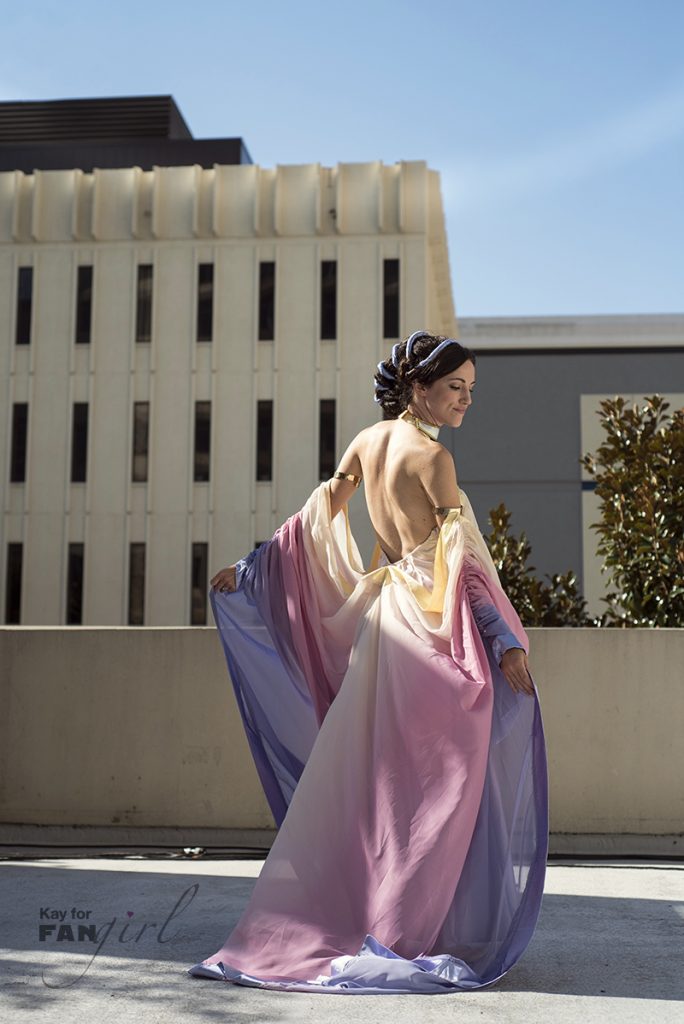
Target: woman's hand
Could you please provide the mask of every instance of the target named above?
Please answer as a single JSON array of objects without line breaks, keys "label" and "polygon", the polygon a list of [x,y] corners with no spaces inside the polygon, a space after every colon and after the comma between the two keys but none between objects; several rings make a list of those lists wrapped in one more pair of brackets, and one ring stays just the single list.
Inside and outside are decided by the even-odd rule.
[{"label": "woman's hand", "polygon": [[221,570],[211,579],[210,583],[211,587],[217,590],[222,591],[234,592],[236,589],[236,566],[232,565]]},{"label": "woman's hand", "polygon": [[520,648],[510,648],[503,654],[500,664],[502,671],[513,691],[534,695],[534,687],[528,669],[527,653]]}]

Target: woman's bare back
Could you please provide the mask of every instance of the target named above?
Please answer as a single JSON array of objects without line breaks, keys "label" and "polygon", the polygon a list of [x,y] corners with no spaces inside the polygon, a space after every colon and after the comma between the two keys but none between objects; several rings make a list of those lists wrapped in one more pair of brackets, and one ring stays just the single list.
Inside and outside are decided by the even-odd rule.
[{"label": "woman's bare back", "polygon": [[[360,464],[369,516],[380,546],[392,562],[400,560],[424,542],[443,517],[436,517],[433,505],[458,505],[460,500],[452,456],[444,446],[419,432],[414,426],[398,418],[379,422],[361,431],[352,444]],[[345,460],[344,470],[349,471]]]},{"label": "woman's bare back", "polygon": [[[452,456],[444,446],[419,432],[414,426],[398,418],[379,422],[364,429],[352,440],[339,464],[342,473],[362,476],[369,517],[379,543],[391,562],[397,562],[425,542],[434,528],[443,521],[444,516],[434,514],[433,507],[460,505],[460,495]],[[332,479],[331,484],[331,515],[335,517],[354,491],[354,485],[346,480]],[[236,583],[235,569],[233,565],[219,571],[211,580],[211,586],[221,590],[234,591]]]}]

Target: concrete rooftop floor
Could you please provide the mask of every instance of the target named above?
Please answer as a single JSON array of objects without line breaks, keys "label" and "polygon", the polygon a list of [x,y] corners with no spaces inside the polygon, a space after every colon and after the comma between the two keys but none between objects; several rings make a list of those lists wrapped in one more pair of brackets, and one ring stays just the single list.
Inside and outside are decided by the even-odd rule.
[{"label": "concrete rooftop floor", "polygon": [[[1,937],[0,1020],[110,1024],[165,1022],[334,1022],[419,1022],[580,1024],[664,1024],[684,1022],[684,861],[550,860],[544,899],[536,932],[523,958],[503,979],[488,989],[433,995],[353,995],[263,991],[187,975],[187,968],[216,951],[222,944],[245,903],[264,860],[237,856],[195,859],[179,854],[154,857],[132,854],[121,856],[50,857],[0,860]],[[65,923],[94,922],[100,930],[101,946],[84,941],[55,941],[56,931],[40,942],[39,925],[53,923],[48,915],[51,910],[66,911]]]}]

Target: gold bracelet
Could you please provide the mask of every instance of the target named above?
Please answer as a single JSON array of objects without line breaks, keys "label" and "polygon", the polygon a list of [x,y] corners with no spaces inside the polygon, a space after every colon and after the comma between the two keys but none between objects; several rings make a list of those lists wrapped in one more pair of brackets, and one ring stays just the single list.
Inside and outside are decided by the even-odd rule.
[{"label": "gold bracelet", "polygon": [[341,471],[337,471],[333,474],[333,478],[339,479],[350,480],[357,488],[362,480],[362,477],[350,473],[348,474],[344,473]]}]

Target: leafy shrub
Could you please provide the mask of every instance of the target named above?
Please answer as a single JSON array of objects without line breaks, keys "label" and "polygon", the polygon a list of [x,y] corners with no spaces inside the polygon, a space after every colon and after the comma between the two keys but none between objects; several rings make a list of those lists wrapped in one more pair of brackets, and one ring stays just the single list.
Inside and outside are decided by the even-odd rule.
[{"label": "leafy shrub", "polygon": [[612,589],[602,600],[609,605],[597,625],[671,627],[684,626],[684,409],[678,409],[670,417],[666,414],[669,404],[659,394],[646,399],[642,408],[635,404],[628,408],[622,397],[602,401],[600,414],[606,437],[594,454],[585,454],[580,462],[596,480],[595,492],[600,499],[601,522],[590,527],[598,532],[600,539],[597,550],[604,558],[601,572],[609,572]]},{"label": "leafy shrub", "polygon": [[589,526],[600,535],[597,553],[605,557],[600,571],[609,573],[609,585],[616,588],[600,599],[609,607],[596,617],[587,616],[585,599],[578,593],[575,572],[547,575],[550,585],[534,577],[534,566],[525,565],[532,549],[523,531],[518,539],[510,534],[510,514],[503,503],[489,511],[492,532],[485,538],[504,588],[525,626],[671,627],[684,626],[684,408],[667,415],[669,404],[659,394],[646,398],[643,407],[633,404],[630,409],[622,396],[601,401],[599,413],[606,436],[594,454],[585,453],[579,461],[595,479],[601,520]]}]

